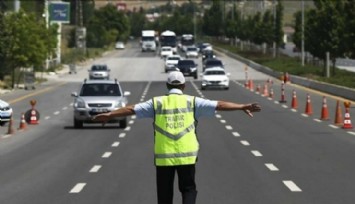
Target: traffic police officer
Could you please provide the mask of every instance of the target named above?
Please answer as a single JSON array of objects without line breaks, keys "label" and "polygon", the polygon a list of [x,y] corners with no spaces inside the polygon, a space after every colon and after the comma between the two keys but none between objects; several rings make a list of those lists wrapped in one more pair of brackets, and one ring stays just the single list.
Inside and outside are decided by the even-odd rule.
[{"label": "traffic police officer", "polygon": [[195,204],[197,192],[195,181],[195,166],[197,159],[199,147],[196,132],[197,118],[204,116],[213,116],[216,110],[222,111],[237,110],[242,110],[253,118],[252,112],[258,112],[262,108],[256,103],[244,104],[222,101],[215,101],[182,94],[185,87],[185,79],[182,73],[178,71],[173,71],[168,74],[167,87],[169,91],[167,95],[155,97],[145,102],[127,106],[111,112],[100,114],[94,117],[93,120],[105,122],[112,118],[137,114],[137,118],[154,118],[154,128],[155,142],[154,149],[156,173],[158,204],[173,204],[174,178],[176,172],[179,180],[179,189],[182,195],[183,204]]}]

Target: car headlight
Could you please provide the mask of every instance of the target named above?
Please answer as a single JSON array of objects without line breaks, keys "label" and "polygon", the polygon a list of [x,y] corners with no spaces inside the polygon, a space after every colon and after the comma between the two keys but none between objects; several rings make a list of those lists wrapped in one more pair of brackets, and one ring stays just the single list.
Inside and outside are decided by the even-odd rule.
[{"label": "car headlight", "polygon": [[114,108],[119,108],[127,106],[126,105],[124,102],[118,101],[116,103],[115,101]]},{"label": "car headlight", "polygon": [[85,108],[86,106],[85,102],[83,102],[85,101],[79,98],[75,101],[74,106],[76,108]]}]

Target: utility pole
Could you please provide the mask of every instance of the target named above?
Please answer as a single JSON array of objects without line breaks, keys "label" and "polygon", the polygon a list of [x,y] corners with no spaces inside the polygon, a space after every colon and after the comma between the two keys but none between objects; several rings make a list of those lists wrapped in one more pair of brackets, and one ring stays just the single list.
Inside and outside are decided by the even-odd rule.
[{"label": "utility pole", "polygon": [[275,0],[273,0],[273,12],[274,24],[273,22],[274,26],[273,25],[274,29],[274,33],[273,48],[273,58],[277,57],[276,56],[276,4]]},{"label": "utility pole", "polygon": [[301,1],[302,7],[302,21],[301,25],[302,23],[301,27],[302,31],[301,32],[301,54],[302,62],[302,66],[305,66],[305,52],[304,37],[304,0]]},{"label": "utility pole", "polygon": [[14,10],[15,12],[19,12],[20,6],[20,0],[14,0]]}]

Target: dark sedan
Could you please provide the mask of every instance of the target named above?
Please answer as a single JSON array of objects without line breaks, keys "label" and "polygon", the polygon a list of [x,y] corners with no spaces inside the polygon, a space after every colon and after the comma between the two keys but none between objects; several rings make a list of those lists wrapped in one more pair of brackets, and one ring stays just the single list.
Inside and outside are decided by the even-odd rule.
[{"label": "dark sedan", "polygon": [[195,80],[198,76],[197,73],[197,67],[198,65],[192,60],[185,59],[183,60],[179,60],[176,66],[184,75],[185,76],[193,76]]}]

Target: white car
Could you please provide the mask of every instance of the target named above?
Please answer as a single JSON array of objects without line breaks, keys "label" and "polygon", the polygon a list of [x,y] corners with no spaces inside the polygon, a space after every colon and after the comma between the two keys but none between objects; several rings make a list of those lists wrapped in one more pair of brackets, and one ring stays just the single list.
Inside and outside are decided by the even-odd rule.
[{"label": "white car", "polygon": [[2,100],[0,100],[0,126],[2,126],[6,124],[6,123],[10,121],[12,113],[13,113],[13,111],[9,104],[6,102]]},{"label": "white car", "polygon": [[115,47],[117,49],[125,49],[125,47],[124,43],[119,41],[120,42],[116,42]]},{"label": "white car", "polygon": [[180,55],[170,55],[165,58],[165,72],[170,72],[168,71],[176,70],[176,66],[178,62],[178,61],[182,59]]},{"label": "white car", "polygon": [[186,58],[191,58],[189,57],[198,58],[199,54],[198,49],[196,47],[190,46],[192,47],[187,47],[185,52],[186,54]]},{"label": "white car", "polygon": [[224,68],[220,67],[211,67],[211,68],[204,69],[206,70],[201,74],[202,79],[201,88],[203,90],[207,88],[222,88],[226,90],[230,89],[229,88],[229,78],[230,74],[225,72]]},{"label": "white car", "polygon": [[173,55],[173,49],[171,47],[167,46],[163,46],[162,48],[161,46],[160,55],[163,59],[164,58],[168,56]]}]

